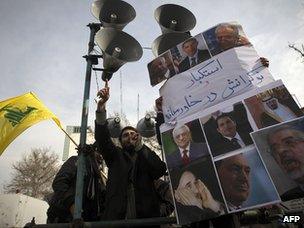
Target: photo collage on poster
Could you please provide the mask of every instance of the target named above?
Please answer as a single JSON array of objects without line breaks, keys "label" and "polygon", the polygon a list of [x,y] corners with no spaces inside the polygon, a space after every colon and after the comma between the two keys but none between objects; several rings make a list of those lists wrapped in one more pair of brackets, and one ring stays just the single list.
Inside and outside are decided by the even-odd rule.
[{"label": "photo collage on poster", "polygon": [[[266,126],[277,124],[272,118],[279,122],[296,118],[301,115],[300,109],[283,84],[274,88],[266,90],[251,97],[245,97],[239,102],[223,102],[214,112],[203,114],[202,117],[185,123],[178,123],[169,129],[162,132],[162,138],[163,148],[170,177],[179,224],[187,224],[191,222],[212,218],[224,214],[275,203],[280,201],[279,195],[289,190],[300,190],[293,187],[286,189],[281,178],[277,176],[277,171],[268,170],[274,161],[269,162],[264,156],[269,149],[265,145],[265,131],[273,127],[258,130]],[[300,143],[304,151],[304,120],[302,120],[302,134],[297,135],[291,142],[287,142],[283,140],[282,144],[270,146],[275,148],[290,143]],[[303,161],[302,180],[304,184],[304,159],[294,157],[282,162],[286,169],[290,168]],[[289,174],[298,177],[299,173],[290,172]],[[256,147],[250,134],[254,136]],[[282,166],[281,162],[276,169]],[[280,182],[281,187],[275,182]]]},{"label": "photo collage on poster", "polygon": [[222,52],[232,48],[247,45],[251,45],[240,24],[234,23],[222,23],[211,28],[206,31],[188,39],[160,55],[148,64],[148,69],[150,77],[150,84],[154,86],[162,81],[172,77],[189,69],[200,63],[205,61]]},{"label": "photo collage on poster", "polygon": [[303,185],[304,181],[304,123],[303,114],[292,97],[284,86],[281,86],[276,88],[246,99],[245,102],[248,106],[249,110],[252,110],[254,121],[260,130],[253,132],[252,137],[255,144],[262,157],[264,162],[281,197],[282,201],[287,201],[304,197]]}]

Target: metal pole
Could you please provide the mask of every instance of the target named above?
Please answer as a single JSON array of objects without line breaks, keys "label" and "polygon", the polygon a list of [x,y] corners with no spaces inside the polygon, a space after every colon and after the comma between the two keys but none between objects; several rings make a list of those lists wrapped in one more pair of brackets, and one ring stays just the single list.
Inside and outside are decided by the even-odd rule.
[{"label": "metal pole", "polygon": [[[85,82],[83,102],[82,115],[81,123],[80,138],[80,149],[81,149],[85,146],[86,142],[87,127],[89,107],[90,83],[91,85],[91,71],[94,60],[93,58],[97,58],[90,55],[94,47],[94,38],[96,33],[100,28],[101,24],[92,23],[87,26],[90,28],[90,40],[88,46],[88,54],[89,55],[85,56],[87,62]],[[75,199],[74,220],[82,219],[81,218],[83,194],[83,189],[84,175],[86,170],[85,163],[85,159],[84,155],[81,150],[79,150],[77,165],[77,171],[76,188]]]},{"label": "metal pole", "polygon": [[[102,221],[90,222],[84,222],[83,224],[83,228],[96,228],[103,227],[107,228],[112,227],[142,227],[155,225],[168,224],[175,224],[176,222],[176,218],[174,217],[158,217],[156,218],[135,219],[121,220]],[[71,223],[41,224],[33,224],[30,223],[26,224],[25,228],[69,228],[73,225]]]},{"label": "metal pole", "polygon": [[139,95],[138,93],[137,106],[137,123],[139,120]]},{"label": "metal pole", "polygon": [[122,83],[122,72],[120,69],[120,103],[121,107],[120,112],[120,117],[122,117],[123,109],[123,98]]}]

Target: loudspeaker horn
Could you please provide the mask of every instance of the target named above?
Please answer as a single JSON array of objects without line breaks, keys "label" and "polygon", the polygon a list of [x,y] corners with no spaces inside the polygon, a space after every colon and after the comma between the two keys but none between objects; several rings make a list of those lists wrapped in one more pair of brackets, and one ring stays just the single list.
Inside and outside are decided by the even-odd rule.
[{"label": "loudspeaker horn", "polygon": [[122,31],[111,28],[103,28],[96,33],[95,40],[97,44],[102,51],[103,55],[103,65],[104,69],[103,71],[102,78],[105,82],[106,79],[110,80],[113,73],[117,71],[121,66],[127,62],[131,62],[136,61],[140,59],[143,53],[142,47],[137,40],[130,35]]},{"label": "loudspeaker horn", "polygon": [[160,55],[165,52],[171,48],[184,41],[190,38],[192,36],[186,33],[179,33],[173,32],[171,33],[167,33],[160,36],[155,39],[152,44],[152,51],[155,56],[156,57]]},{"label": "loudspeaker horn", "polygon": [[94,17],[96,18],[101,22],[103,27],[110,27],[115,28],[121,30],[130,22],[135,18],[136,14],[136,12],[134,8],[129,4],[123,1],[119,0],[99,0],[92,3],[91,11]]},{"label": "loudspeaker horn", "polygon": [[186,32],[192,30],[196,24],[196,20],[194,15],[187,9],[179,5],[171,4],[166,4],[159,7],[155,10],[154,15],[156,20],[159,24],[161,28],[163,35],[164,33],[173,32]]},{"label": "loudspeaker horn", "polygon": [[151,115],[149,114],[148,113],[145,117],[138,121],[140,122],[137,123],[137,127],[136,127],[138,131],[143,137],[148,137],[146,138],[153,137],[156,133],[155,126],[155,122]]},{"label": "loudspeaker horn", "polygon": [[124,127],[124,126],[121,121],[121,120],[117,115],[116,117],[108,118],[107,120],[108,124],[108,128],[111,136],[113,138],[118,138],[120,135],[121,131]]}]

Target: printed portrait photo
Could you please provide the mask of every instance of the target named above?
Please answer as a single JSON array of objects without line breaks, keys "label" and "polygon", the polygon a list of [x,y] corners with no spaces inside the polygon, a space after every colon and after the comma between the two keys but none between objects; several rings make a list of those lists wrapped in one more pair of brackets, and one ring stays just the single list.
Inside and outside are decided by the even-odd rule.
[{"label": "printed portrait photo", "polygon": [[283,201],[300,198],[304,197],[304,191],[303,187],[304,181],[304,116],[296,119],[262,129],[256,132],[252,133],[252,136],[257,148],[260,152],[261,155],[279,193]]},{"label": "printed portrait photo", "polygon": [[249,145],[253,143],[249,133],[253,131],[250,123],[248,119],[247,110],[242,102],[237,102],[233,106],[227,107],[210,114],[208,117],[201,118],[201,122],[206,136],[209,147],[213,156],[223,155],[229,152],[244,148]]},{"label": "printed portrait photo", "polygon": [[217,161],[215,162],[216,168],[229,211],[237,211],[272,203],[280,200],[279,196],[256,149],[252,145],[249,150]]},{"label": "printed portrait photo", "polygon": [[172,129],[163,133],[162,134],[163,149],[164,151],[167,164],[169,170],[173,168],[178,167],[188,166],[192,162],[202,157],[210,155],[209,153],[201,127],[198,119],[185,124],[178,124]]},{"label": "printed portrait photo", "polygon": [[194,161],[190,166],[175,170],[170,172],[170,176],[174,195],[177,217],[180,224],[188,224],[192,222],[208,219],[222,215],[227,212],[222,195],[220,190],[219,183],[216,177],[215,170],[210,156],[206,156],[195,163]]},{"label": "printed portrait photo", "polygon": [[286,121],[294,119],[298,117],[303,116],[303,113],[293,98],[284,85],[277,87],[258,94],[255,96],[245,99],[245,103],[249,110],[256,124],[259,129]]},{"label": "printed portrait photo", "polygon": [[170,51],[167,51],[158,57],[148,64],[148,68],[150,80],[150,84],[153,86],[154,86],[163,81],[171,77],[176,74],[175,68],[172,59]]},{"label": "printed portrait photo", "polygon": [[173,61],[178,70],[178,73],[181,73],[197,65],[198,64],[211,58],[211,56],[207,48],[205,41],[201,35],[200,33],[196,36],[188,39],[182,43],[170,49],[172,55]]},{"label": "printed portrait photo", "polygon": [[214,56],[222,52],[230,49],[236,47],[247,45],[251,45],[242,28],[240,24],[234,23],[222,23],[204,32],[203,35],[205,39],[210,52],[212,56]]}]

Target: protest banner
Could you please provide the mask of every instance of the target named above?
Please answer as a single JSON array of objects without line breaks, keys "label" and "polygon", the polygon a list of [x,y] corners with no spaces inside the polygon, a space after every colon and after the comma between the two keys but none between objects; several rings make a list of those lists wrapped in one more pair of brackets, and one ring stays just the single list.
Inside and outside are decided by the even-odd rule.
[{"label": "protest banner", "polygon": [[[246,37],[240,25],[228,23],[222,23],[172,48],[157,58],[163,58],[164,77],[153,82],[158,83],[164,79],[167,79],[160,89],[160,96],[162,96],[162,107],[165,123],[160,126],[162,141],[162,146],[170,177],[173,193],[178,223],[183,225],[193,222],[216,217],[221,215],[281,202],[282,189],[276,189],[277,183],[272,180],[273,174],[268,171],[268,165],[252,137],[256,131],[267,126],[286,121],[303,115],[290,94],[280,80],[275,81],[266,67],[261,64],[260,58]],[[224,29],[233,31],[229,42],[221,38]]]},{"label": "protest banner", "polygon": [[170,78],[160,89],[160,94],[163,98],[163,111],[166,122],[176,121],[196,112],[214,105],[250,90],[267,84],[274,81],[267,68],[261,65],[259,58],[253,47],[238,47],[240,48],[231,49],[195,66],[189,70]]},{"label": "protest banner", "polygon": [[[270,94],[281,102],[287,102],[294,115],[301,115],[298,107],[281,81],[276,81],[242,94],[183,119],[174,124],[170,123],[163,124],[160,129],[162,134],[163,149],[170,176],[179,223],[183,224],[215,217],[223,214],[236,212],[279,202],[282,190],[276,188],[277,182],[272,180],[272,173],[268,171],[268,163],[263,160],[264,156],[256,148],[250,136],[261,127],[259,123],[263,105],[258,105],[257,98],[261,104],[263,99]],[[211,207],[197,206],[189,205],[183,201],[179,195],[183,193],[183,184],[186,180],[190,183],[193,178],[198,181],[203,183],[208,194]],[[233,175],[229,175],[229,167],[235,167],[235,176],[244,181],[236,181]],[[185,159],[183,147],[184,148],[189,159]],[[232,138],[237,138],[237,143],[233,142]],[[200,205],[210,205],[202,201]],[[199,202],[200,197],[195,201],[193,197],[193,202]],[[282,179],[276,178],[283,185]],[[199,192],[199,185],[195,185],[197,189]],[[220,126],[221,122],[226,124]],[[192,211],[190,216],[188,211]]]}]

